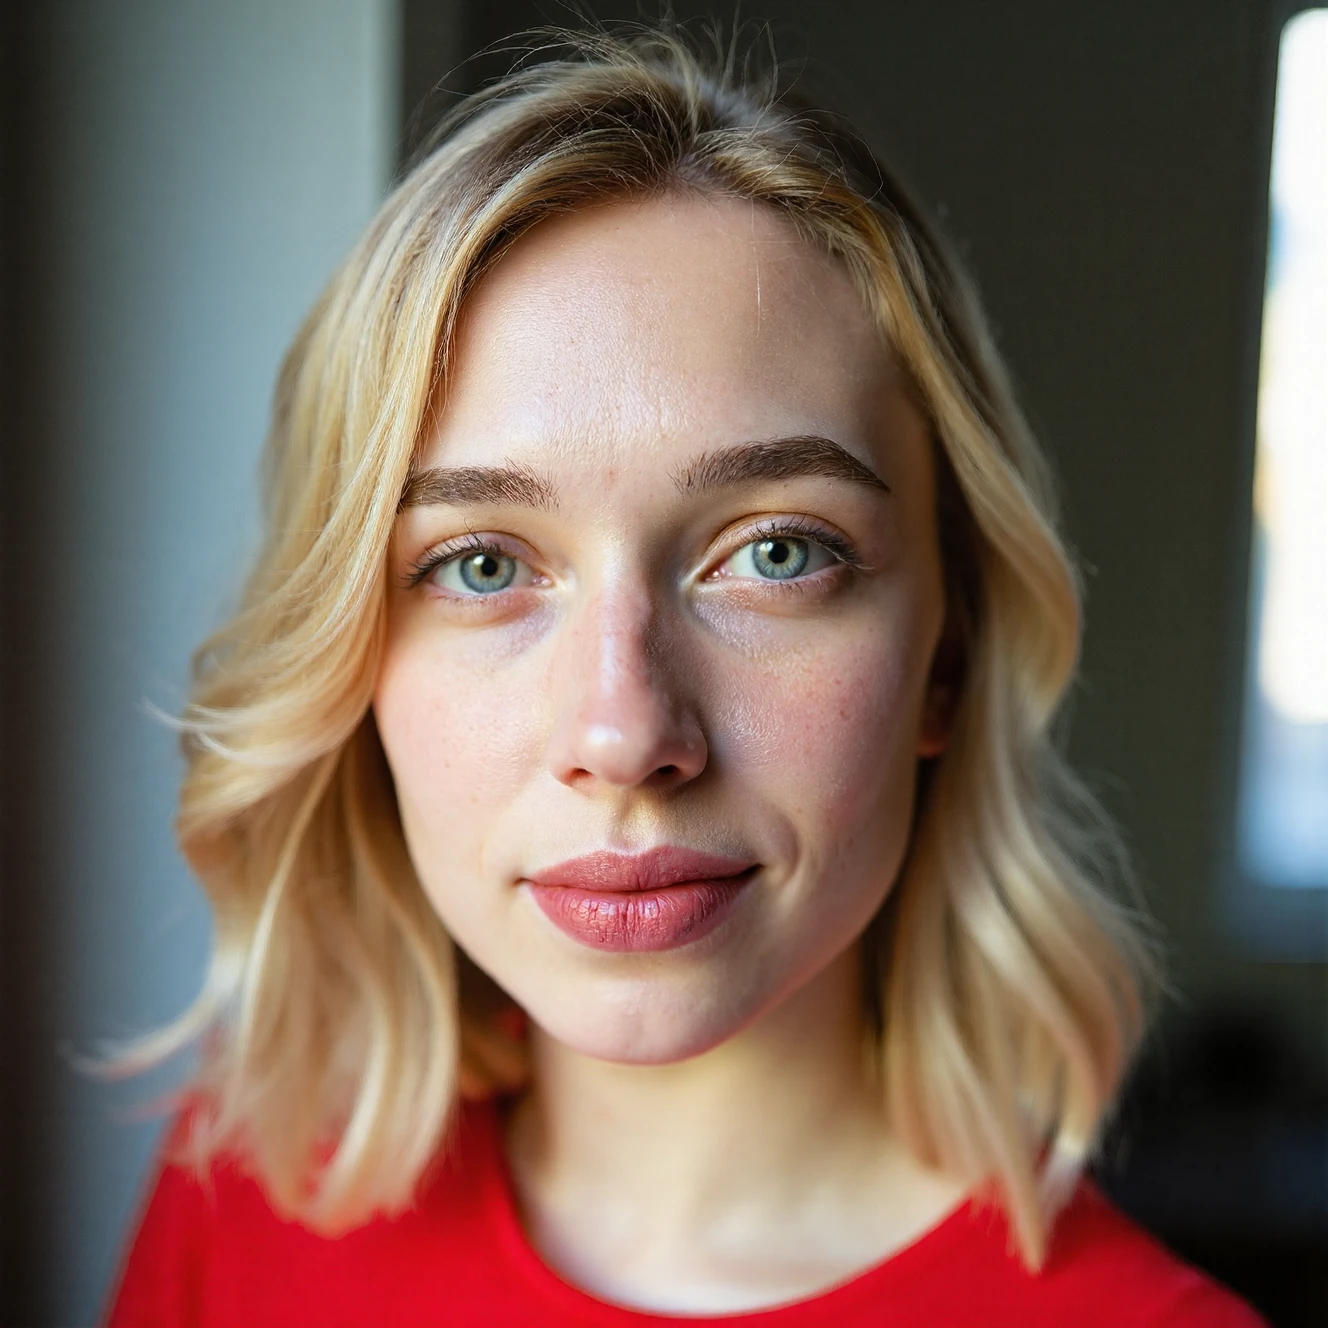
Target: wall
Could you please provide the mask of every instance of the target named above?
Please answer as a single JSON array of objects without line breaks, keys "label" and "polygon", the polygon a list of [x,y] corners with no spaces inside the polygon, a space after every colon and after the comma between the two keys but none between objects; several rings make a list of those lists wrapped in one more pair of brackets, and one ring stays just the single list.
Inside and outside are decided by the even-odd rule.
[{"label": "wall", "polygon": [[170,821],[178,771],[173,736],[145,712],[146,700],[169,710],[180,705],[189,652],[224,610],[254,537],[255,465],[277,362],[305,309],[375,206],[394,164],[398,134],[398,17],[394,0],[226,0],[53,0],[31,8],[22,28],[24,91],[14,108],[8,182],[19,187],[8,236],[16,253],[8,311],[18,364],[12,378],[7,611],[15,715],[6,729],[8,842],[5,942],[7,1212],[3,1322],[72,1325],[95,1319],[157,1126],[131,1117],[143,1085],[108,1087],[73,1069],[70,1058],[177,1014],[197,989],[208,940],[205,910],[173,848]]}]

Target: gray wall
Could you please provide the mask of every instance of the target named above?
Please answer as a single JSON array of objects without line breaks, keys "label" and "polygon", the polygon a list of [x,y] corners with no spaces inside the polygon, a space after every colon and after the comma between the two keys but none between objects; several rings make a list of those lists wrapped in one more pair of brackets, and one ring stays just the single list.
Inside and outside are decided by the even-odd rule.
[{"label": "gray wall", "polygon": [[173,847],[170,821],[179,771],[173,736],[144,713],[145,698],[169,710],[180,705],[189,652],[224,610],[251,544],[256,504],[254,472],[278,357],[331,269],[373,210],[394,165],[398,135],[398,18],[395,0],[51,0],[31,9],[23,34],[25,87],[11,180],[21,182],[9,313],[20,331],[12,393],[20,414],[9,470],[10,574],[24,585],[24,604],[10,604],[11,681],[21,687],[23,713],[7,732],[12,855],[6,882],[6,1142],[15,1158],[7,1182],[5,1323],[83,1324],[96,1318],[158,1126],[129,1118],[144,1085],[107,1087],[70,1068],[68,1052],[95,1052],[100,1040],[146,1030],[179,1011],[197,990],[208,943],[206,912]]}]

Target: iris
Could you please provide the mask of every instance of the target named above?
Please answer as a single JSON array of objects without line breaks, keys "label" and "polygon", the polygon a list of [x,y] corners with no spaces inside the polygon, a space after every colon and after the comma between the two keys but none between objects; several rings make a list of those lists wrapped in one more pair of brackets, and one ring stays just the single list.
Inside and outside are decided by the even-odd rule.
[{"label": "iris", "polygon": [[461,580],[468,589],[478,594],[494,593],[510,586],[515,578],[517,566],[516,560],[508,556],[489,552],[478,552],[457,560],[457,569]]},{"label": "iris", "polygon": [[760,576],[770,579],[791,579],[799,575],[805,568],[810,558],[807,541],[787,538],[772,538],[755,543],[752,547],[752,564]]}]

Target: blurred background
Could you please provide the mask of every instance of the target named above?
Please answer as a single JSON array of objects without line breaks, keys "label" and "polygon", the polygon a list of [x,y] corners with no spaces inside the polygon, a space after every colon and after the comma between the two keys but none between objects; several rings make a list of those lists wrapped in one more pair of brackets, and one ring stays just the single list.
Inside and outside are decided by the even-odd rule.
[{"label": "blurred background", "polygon": [[[1071,755],[1125,827],[1147,900],[1165,934],[1174,989],[1114,1126],[1098,1175],[1117,1201],[1179,1251],[1243,1293],[1283,1328],[1328,1322],[1328,404],[1328,14],[1273,0],[819,0],[765,0],[742,7],[746,20],[769,19],[778,56],[863,127],[939,219],[975,274],[1025,404],[1065,483],[1068,532],[1088,571],[1084,676],[1072,702]],[[75,1058],[175,1015],[195,993],[208,950],[207,914],[171,843],[176,746],[144,705],[180,705],[189,651],[227,609],[255,533],[255,467],[278,357],[333,266],[374,209],[403,157],[446,100],[506,68],[505,38],[570,11],[519,0],[47,0],[0,16],[0,329],[3,894],[0,898],[0,1323],[91,1324],[100,1310],[160,1127],[142,1106],[158,1084],[106,1085],[78,1071]],[[733,17],[733,5],[678,2],[676,15]],[[599,3],[600,17],[639,17],[636,6]]]}]

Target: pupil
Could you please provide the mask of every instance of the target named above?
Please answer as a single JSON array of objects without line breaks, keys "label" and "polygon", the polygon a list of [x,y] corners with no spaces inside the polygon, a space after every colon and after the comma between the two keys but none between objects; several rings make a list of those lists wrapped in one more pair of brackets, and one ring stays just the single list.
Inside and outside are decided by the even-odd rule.
[{"label": "pupil", "polygon": [[465,586],[476,593],[490,593],[507,588],[515,578],[517,567],[515,559],[498,554],[483,552],[477,552],[465,557],[459,564],[460,577]]},{"label": "pupil", "polygon": [[809,558],[808,546],[805,541],[786,538],[775,538],[762,541],[754,548],[754,560],[758,574],[774,579],[789,580],[799,575],[807,565]]}]

